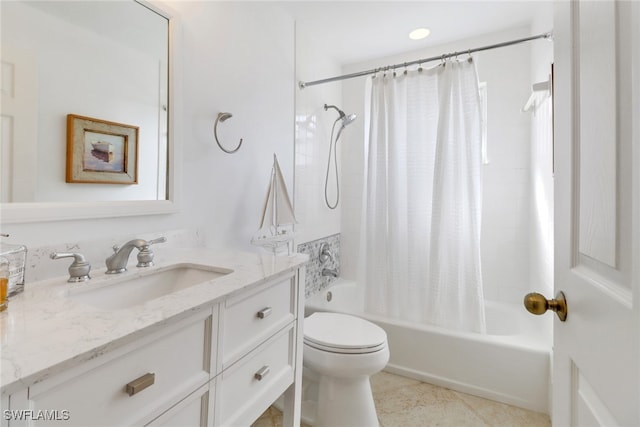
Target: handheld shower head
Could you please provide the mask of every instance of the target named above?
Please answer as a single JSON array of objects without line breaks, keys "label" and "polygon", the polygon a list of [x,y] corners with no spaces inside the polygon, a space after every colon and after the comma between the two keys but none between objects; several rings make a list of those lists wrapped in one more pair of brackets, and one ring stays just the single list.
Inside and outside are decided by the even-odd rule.
[{"label": "handheld shower head", "polygon": [[339,117],[342,121],[341,127],[343,128],[352,123],[356,118],[356,114],[352,114],[346,115],[342,110],[337,107],[333,105],[330,105],[324,104],[324,108],[326,112],[330,107],[334,109],[338,112],[339,116]]},{"label": "handheld shower head", "polygon": [[355,114],[351,114],[343,117],[342,118],[343,124],[342,122],[342,127],[345,127],[353,122],[354,122],[357,117],[357,115]]},{"label": "handheld shower head", "polygon": [[[327,170],[325,178],[325,202],[330,209],[334,209],[338,206],[340,191],[337,163],[337,143],[344,128],[356,120],[356,114],[351,114],[347,115],[336,106],[324,104],[325,112],[330,108],[335,109],[340,116],[334,121],[331,132],[329,155],[327,166]],[[331,153],[333,150],[335,166],[336,196],[335,204],[330,204],[329,199],[328,190],[329,172],[331,164]],[[334,140],[334,132],[339,120],[341,123]]]}]

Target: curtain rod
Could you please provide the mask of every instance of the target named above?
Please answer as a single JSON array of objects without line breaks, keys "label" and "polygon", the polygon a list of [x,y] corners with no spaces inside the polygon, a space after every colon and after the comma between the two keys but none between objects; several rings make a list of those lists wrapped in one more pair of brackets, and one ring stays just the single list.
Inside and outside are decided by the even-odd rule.
[{"label": "curtain rod", "polygon": [[300,89],[310,86],[321,84],[363,76],[374,74],[381,71],[394,70],[398,68],[425,63],[438,60],[442,60],[456,56],[508,46],[539,39],[552,39],[552,32],[548,32],[542,34],[495,44],[481,47],[469,49],[459,52],[455,52],[418,60],[367,70],[308,82],[300,81],[299,84]]}]

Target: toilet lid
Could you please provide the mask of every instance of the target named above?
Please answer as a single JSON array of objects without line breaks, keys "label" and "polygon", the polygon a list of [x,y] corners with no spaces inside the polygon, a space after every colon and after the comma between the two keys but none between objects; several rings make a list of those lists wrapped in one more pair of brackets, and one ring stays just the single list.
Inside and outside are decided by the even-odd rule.
[{"label": "toilet lid", "polygon": [[318,349],[344,353],[366,353],[378,350],[386,346],[387,338],[385,331],[373,323],[354,316],[336,313],[317,312],[304,319],[304,342]]}]

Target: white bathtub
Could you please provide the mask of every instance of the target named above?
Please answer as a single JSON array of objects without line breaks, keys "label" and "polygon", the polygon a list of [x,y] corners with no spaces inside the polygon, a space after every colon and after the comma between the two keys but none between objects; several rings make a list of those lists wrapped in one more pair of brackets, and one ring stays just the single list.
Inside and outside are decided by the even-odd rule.
[{"label": "white bathtub", "polygon": [[383,328],[387,332],[390,351],[390,359],[386,371],[456,390],[540,412],[549,413],[549,401],[551,334],[552,320],[550,316],[534,316],[527,313],[525,307],[486,301],[487,335],[448,330],[428,325],[420,325],[363,313],[362,298],[355,283],[339,279],[334,285],[307,299],[305,309],[307,316],[316,311],[333,311],[353,314],[366,318]]}]

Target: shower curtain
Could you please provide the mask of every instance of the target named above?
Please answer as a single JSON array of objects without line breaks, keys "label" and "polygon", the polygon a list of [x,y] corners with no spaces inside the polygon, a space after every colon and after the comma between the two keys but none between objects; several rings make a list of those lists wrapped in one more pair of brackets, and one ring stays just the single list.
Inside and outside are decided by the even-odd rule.
[{"label": "shower curtain", "polygon": [[485,332],[485,325],[480,256],[481,194],[481,111],[476,70],[472,59],[465,61],[447,61],[437,67],[376,76],[368,81],[365,122],[367,134],[359,275],[364,281],[365,303],[368,312],[415,322],[433,324],[459,330]]}]

